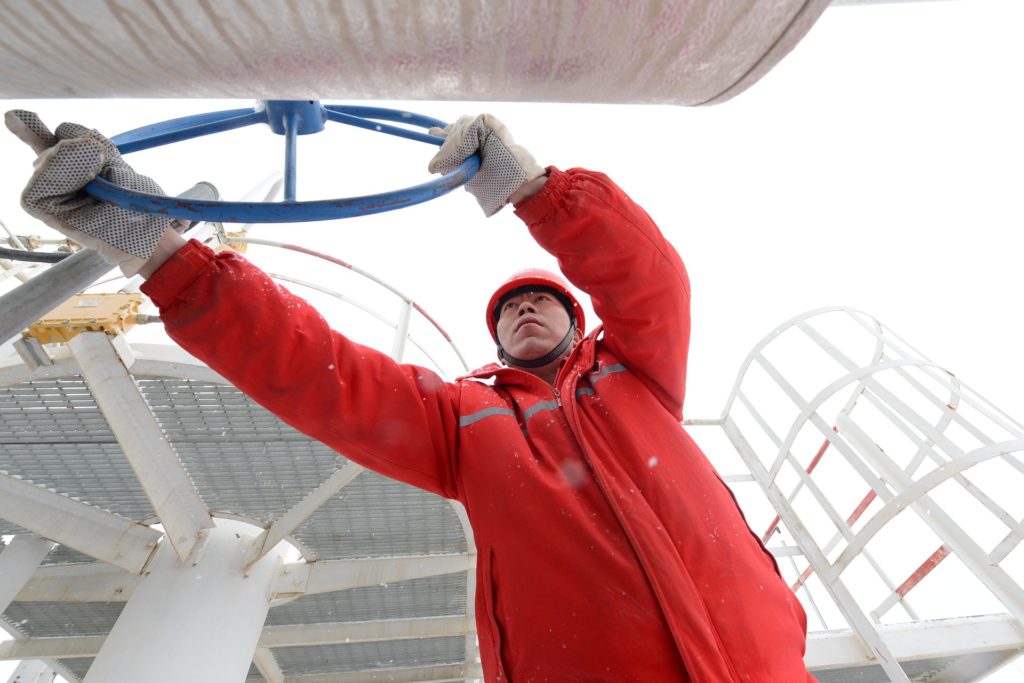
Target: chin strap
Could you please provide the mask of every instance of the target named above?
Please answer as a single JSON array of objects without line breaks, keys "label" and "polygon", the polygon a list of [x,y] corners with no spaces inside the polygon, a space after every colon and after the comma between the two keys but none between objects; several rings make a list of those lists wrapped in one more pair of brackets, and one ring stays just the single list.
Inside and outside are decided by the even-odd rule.
[{"label": "chin strap", "polygon": [[544,366],[561,357],[571,343],[576,331],[576,321],[573,319],[566,334],[560,342],[547,354],[539,358],[531,360],[525,360],[517,358],[505,352],[505,351],[499,343],[497,347],[497,352],[500,359],[510,366],[530,369]]}]

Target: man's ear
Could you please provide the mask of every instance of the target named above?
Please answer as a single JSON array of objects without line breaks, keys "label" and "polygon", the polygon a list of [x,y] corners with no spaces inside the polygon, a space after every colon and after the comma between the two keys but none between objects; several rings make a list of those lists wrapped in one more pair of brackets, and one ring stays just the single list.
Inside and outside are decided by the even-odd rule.
[{"label": "man's ear", "polygon": [[573,341],[573,345],[580,343],[584,335],[582,330],[577,327],[574,332]]}]

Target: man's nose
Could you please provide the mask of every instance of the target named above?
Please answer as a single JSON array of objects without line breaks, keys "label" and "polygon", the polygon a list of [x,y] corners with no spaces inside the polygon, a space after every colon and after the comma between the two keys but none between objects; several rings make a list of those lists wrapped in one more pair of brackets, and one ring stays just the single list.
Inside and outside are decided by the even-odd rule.
[{"label": "man's nose", "polygon": [[532,302],[527,300],[523,300],[519,305],[517,312],[518,315],[521,316],[529,312],[536,312]]}]

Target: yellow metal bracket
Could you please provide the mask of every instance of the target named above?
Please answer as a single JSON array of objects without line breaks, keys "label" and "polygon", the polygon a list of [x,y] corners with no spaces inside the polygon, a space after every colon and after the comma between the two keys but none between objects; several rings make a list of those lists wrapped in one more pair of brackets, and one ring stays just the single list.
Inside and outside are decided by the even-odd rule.
[{"label": "yellow metal bracket", "polygon": [[106,294],[83,294],[72,297],[51,311],[41,319],[30,325],[22,334],[26,337],[34,338],[43,344],[67,342],[82,331],[100,331],[110,334],[123,334],[135,326],[143,298],[141,294],[133,293],[108,293]]}]

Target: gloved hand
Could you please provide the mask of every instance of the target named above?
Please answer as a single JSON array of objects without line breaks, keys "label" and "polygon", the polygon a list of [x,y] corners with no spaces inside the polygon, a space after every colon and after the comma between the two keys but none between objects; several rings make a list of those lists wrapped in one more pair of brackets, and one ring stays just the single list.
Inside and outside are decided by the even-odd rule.
[{"label": "gloved hand", "polygon": [[515,143],[510,133],[503,123],[491,114],[482,114],[477,116],[464,116],[444,129],[434,128],[429,131],[433,135],[445,136],[446,140],[438,152],[429,162],[428,169],[431,173],[447,173],[458,167],[471,155],[479,150],[482,165],[477,173],[464,187],[475,196],[486,216],[492,216],[507,203],[510,196],[525,183],[543,175],[545,171],[528,151]]},{"label": "gloved hand", "polygon": [[167,231],[185,227],[181,221],[128,211],[90,197],[81,189],[98,175],[127,189],[153,194],[163,194],[163,190],[152,180],[135,172],[123,159],[113,143],[96,131],[74,123],[62,123],[53,134],[34,112],[13,109],[5,114],[5,124],[14,134],[33,148],[39,155],[35,162],[35,170],[22,195],[22,207],[31,215],[85,246],[97,250],[110,264],[119,266],[125,275],[134,275],[154,253],[161,238]]}]

